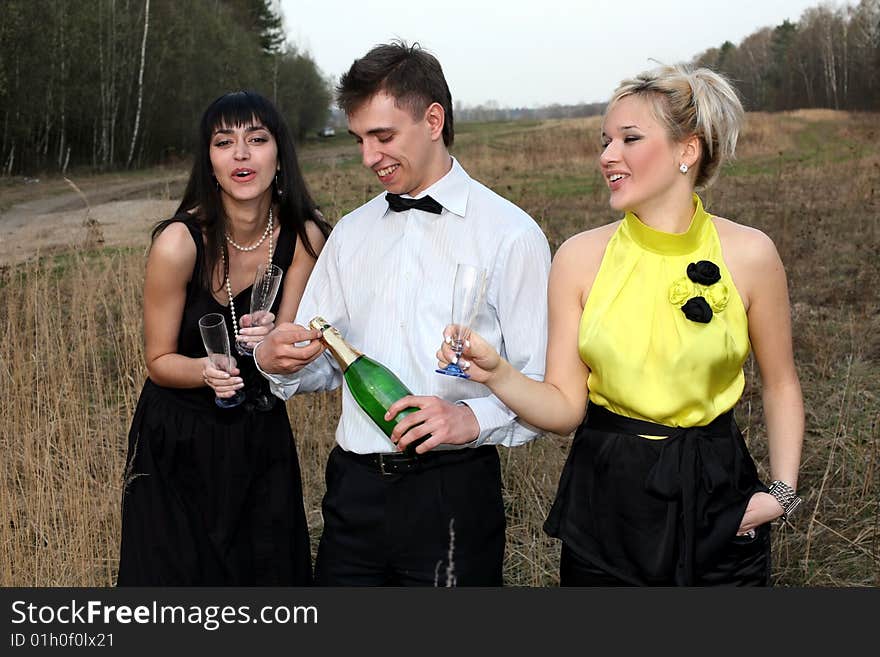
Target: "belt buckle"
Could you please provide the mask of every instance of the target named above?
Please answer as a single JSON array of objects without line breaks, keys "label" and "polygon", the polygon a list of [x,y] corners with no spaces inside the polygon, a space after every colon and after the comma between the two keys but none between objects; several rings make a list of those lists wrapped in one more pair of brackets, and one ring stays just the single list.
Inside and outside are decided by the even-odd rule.
[{"label": "belt buckle", "polygon": [[393,476],[394,473],[386,471],[385,466],[384,455],[381,453],[377,454],[380,472],[382,476]]}]

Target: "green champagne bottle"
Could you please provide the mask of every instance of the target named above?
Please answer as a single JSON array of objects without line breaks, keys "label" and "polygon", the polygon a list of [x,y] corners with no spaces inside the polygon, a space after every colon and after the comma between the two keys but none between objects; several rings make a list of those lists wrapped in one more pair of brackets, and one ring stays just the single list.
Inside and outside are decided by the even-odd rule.
[{"label": "green champagne bottle", "polygon": [[[311,328],[322,332],[322,341],[337,362],[352,395],[359,405],[388,438],[396,425],[403,417],[419,410],[418,408],[407,408],[400,412],[391,421],[386,421],[384,417],[389,407],[397,400],[412,393],[391,370],[382,364],[358,351],[343,339],[339,331],[321,317],[315,317],[308,323]],[[413,454],[416,446],[431,436],[427,435],[407,446],[406,453]]]}]

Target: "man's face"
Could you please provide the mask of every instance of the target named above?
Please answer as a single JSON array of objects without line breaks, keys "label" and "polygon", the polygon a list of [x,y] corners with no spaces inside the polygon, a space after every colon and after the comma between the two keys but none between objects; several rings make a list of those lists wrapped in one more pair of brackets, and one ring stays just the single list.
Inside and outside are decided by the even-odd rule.
[{"label": "man's face", "polygon": [[408,108],[397,107],[395,99],[380,91],[348,116],[349,131],[356,139],[360,149],[364,166],[373,171],[384,188],[389,192],[416,196],[436,181],[436,172],[432,170],[437,141],[429,120],[424,116],[415,119]]}]

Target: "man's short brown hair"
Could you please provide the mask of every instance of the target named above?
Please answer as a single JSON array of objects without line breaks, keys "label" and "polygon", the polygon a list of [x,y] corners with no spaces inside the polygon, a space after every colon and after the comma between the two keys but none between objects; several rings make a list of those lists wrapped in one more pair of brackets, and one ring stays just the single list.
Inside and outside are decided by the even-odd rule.
[{"label": "man's short brown hair", "polygon": [[452,145],[454,138],[452,103],[451,95],[439,61],[416,43],[410,46],[404,41],[396,41],[389,44],[377,45],[361,58],[354,61],[349,70],[341,77],[336,89],[338,105],[348,116],[381,91],[394,98],[397,105],[410,111],[414,118],[420,118],[429,105],[436,102],[444,108],[445,118],[442,135],[444,143],[447,147]]}]

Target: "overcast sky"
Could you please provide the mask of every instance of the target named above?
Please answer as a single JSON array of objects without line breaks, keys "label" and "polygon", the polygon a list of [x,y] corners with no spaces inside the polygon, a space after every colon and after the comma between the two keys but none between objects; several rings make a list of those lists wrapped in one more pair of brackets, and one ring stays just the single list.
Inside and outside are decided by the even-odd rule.
[{"label": "overcast sky", "polygon": [[[760,27],[779,25],[786,18],[796,22],[805,9],[819,5],[821,0],[695,0],[691,2],[664,2],[657,0],[416,0],[280,0],[290,40],[300,48],[309,51],[322,71],[337,78],[372,46],[398,37],[419,42],[440,59],[454,99],[471,106],[494,100],[502,107],[532,107],[554,103],[604,102],[620,80],[652,66],[651,58],[667,63],[687,61],[700,52],[729,40],[736,44]],[[854,3],[837,1],[829,4],[838,7]]]}]

